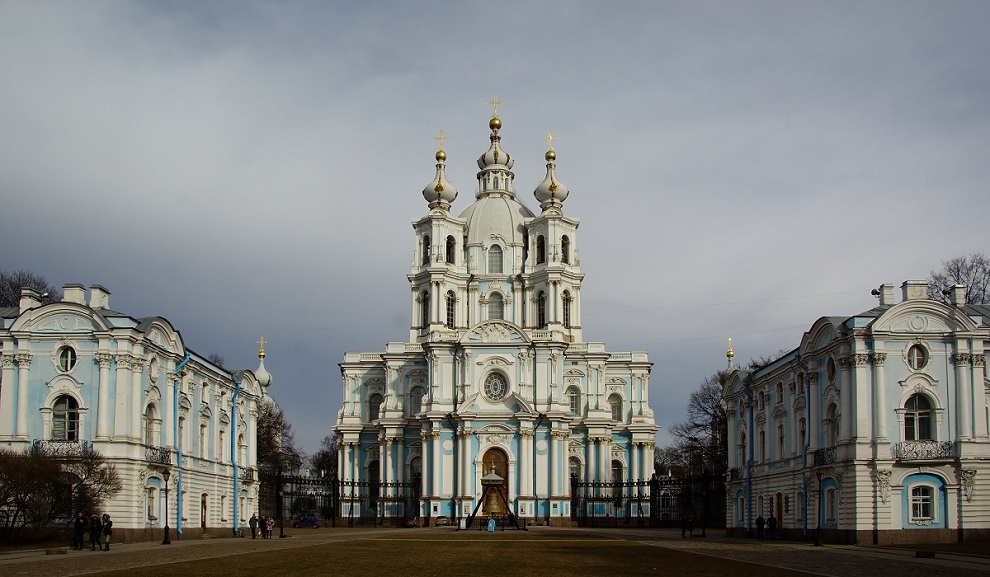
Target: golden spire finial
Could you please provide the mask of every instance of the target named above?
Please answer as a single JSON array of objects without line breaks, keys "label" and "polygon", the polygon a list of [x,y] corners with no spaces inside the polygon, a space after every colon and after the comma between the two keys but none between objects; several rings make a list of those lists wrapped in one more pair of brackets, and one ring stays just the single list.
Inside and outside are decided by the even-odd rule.
[{"label": "golden spire finial", "polygon": [[732,339],[730,336],[728,339],[728,348],[726,352],[727,362],[727,371],[732,371],[732,360],[734,356],[734,353],[731,345]]},{"label": "golden spire finial", "polygon": [[443,144],[444,142],[447,138],[444,133],[442,129],[437,137],[433,137],[433,139],[438,141],[439,143],[440,150],[444,150],[444,146]]},{"label": "golden spire finial", "polygon": [[549,128],[546,137],[544,137],[548,144],[548,150],[553,150],[552,141],[558,139],[559,139],[559,137],[553,136]]},{"label": "golden spire finial", "polygon": [[262,337],[257,341],[256,341],[260,348],[259,351],[258,356],[263,359],[265,356],[264,346],[269,341],[267,341]]},{"label": "golden spire finial", "polygon": [[493,99],[486,104],[493,106],[493,118],[497,118],[497,106],[504,103],[504,101],[498,101],[497,95],[493,95]]}]

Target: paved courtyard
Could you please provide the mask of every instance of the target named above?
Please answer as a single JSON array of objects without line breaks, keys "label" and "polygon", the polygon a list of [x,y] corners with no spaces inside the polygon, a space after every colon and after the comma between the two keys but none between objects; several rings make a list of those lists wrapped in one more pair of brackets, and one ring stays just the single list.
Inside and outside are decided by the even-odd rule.
[{"label": "paved courtyard", "polygon": [[[806,543],[772,542],[717,537],[681,539],[678,531],[530,527],[531,535],[569,533],[621,540],[764,565],[772,575],[772,567],[801,571],[810,575],[843,576],[895,575],[899,577],[990,576],[990,558],[965,555],[938,553],[934,559],[916,558],[914,550],[896,550],[867,547],[827,545],[819,548]],[[109,552],[69,551],[65,554],[48,555],[45,550],[30,550],[0,554],[0,573],[6,577],[68,575],[85,575],[107,571],[294,548],[341,541],[405,538],[413,537],[441,541],[455,532],[453,528],[414,529],[337,529],[314,532],[294,531],[290,538],[266,540],[245,538],[224,538],[185,540],[173,539],[172,545],[164,546],[156,542],[115,544]]]}]

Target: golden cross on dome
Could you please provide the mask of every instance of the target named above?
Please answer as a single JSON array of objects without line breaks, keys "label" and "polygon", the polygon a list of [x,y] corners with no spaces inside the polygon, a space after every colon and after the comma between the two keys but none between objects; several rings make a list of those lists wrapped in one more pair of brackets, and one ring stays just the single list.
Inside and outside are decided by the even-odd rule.
[{"label": "golden cross on dome", "polygon": [[444,141],[448,138],[443,134],[445,133],[441,130],[438,136],[434,137],[433,139],[438,141],[440,146],[440,150],[443,150],[443,145]]},{"label": "golden cross on dome", "polygon": [[559,139],[559,137],[553,136],[550,130],[548,130],[546,137],[544,137],[546,141],[547,139],[548,145],[548,150],[553,150],[552,141],[558,139]]},{"label": "golden cross on dome", "polygon": [[263,351],[264,348],[264,345],[268,343],[262,336],[259,341],[256,341],[259,345]]},{"label": "golden cross on dome", "polygon": [[485,104],[493,106],[493,117],[497,117],[497,106],[504,103],[504,101],[500,101],[497,99],[497,95],[493,95],[493,99]]}]

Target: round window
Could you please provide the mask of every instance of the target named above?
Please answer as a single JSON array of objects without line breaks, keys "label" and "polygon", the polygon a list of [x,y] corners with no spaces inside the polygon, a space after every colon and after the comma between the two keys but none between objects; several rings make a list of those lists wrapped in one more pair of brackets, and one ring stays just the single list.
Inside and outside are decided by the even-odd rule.
[{"label": "round window", "polygon": [[77,360],[77,355],[75,350],[69,346],[63,346],[58,350],[57,357],[58,367],[61,372],[68,372],[72,371],[76,364]]},{"label": "round window", "polygon": [[928,361],[928,354],[926,349],[920,344],[915,344],[908,349],[907,358],[908,364],[912,370],[919,370],[925,367]]},{"label": "round window", "polygon": [[484,394],[490,401],[497,401],[503,399],[506,395],[508,391],[508,384],[506,379],[501,373],[493,372],[486,377],[484,384]]}]

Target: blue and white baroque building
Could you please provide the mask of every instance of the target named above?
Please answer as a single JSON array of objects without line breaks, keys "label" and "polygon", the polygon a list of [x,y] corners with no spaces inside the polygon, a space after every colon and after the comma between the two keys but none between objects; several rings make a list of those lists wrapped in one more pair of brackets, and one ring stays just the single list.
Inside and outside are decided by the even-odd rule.
[{"label": "blue and white baroque building", "polygon": [[[436,176],[422,191],[430,211],[414,222],[415,248],[409,279],[411,323],[407,342],[388,342],[385,352],[346,353],[341,368],[344,399],[336,423],[342,491],[341,516],[419,516],[422,522],[462,519],[476,510],[485,515],[512,515],[534,522],[558,524],[570,519],[571,479],[586,481],[648,480],[652,475],[656,425],[647,394],[651,364],[644,352],[607,352],[604,343],[583,340],[581,320],[581,270],[578,249],[578,219],[565,215],[562,207],[570,191],[555,175],[556,152],[550,146],[546,154],[546,176],[533,193],[542,210],[536,215],[515,195],[512,157],[501,146],[501,122],[496,113],[490,121],[490,147],[479,159],[475,200],[454,217],[450,210],[458,192],[445,175],[446,154],[442,146],[436,155]],[[389,484],[408,483],[417,488],[415,501],[401,506],[349,494],[348,484],[370,483],[386,498]],[[502,497],[479,507],[484,476],[494,474],[501,480]]]},{"label": "blue and white baroque building", "polygon": [[876,307],[851,317],[822,317],[804,334],[799,347],[757,371],[729,370],[722,394],[727,409],[730,477],[727,482],[727,518],[729,535],[752,534],[758,518],[774,516],[784,537],[812,539],[859,544],[984,541],[990,536],[990,439],[988,435],[990,384],[985,367],[990,348],[990,305],[965,302],[965,286],[952,287],[947,304],[928,298],[926,281],[905,281],[900,302],[895,302],[893,285],[886,284],[873,291],[879,301]]},{"label": "blue and white baroque building", "polygon": [[[163,317],[135,318],[109,309],[109,290],[93,284],[87,300],[83,285],[65,285],[61,302],[44,303],[36,290],[23,288],[19,307],[0,308],[0,446],[18,451],[37,450],[69,460],[84,450],[95,449],[117,470],[123,489],[99,510],[85,513],[109,513],[114,520],[115,540],[159,539],[166,524],[180,535],[196,536],[223,528],[237,530],[257,507],[256,438],[257,409],[271,380],[262,360],[257,371],[229,371],[187,348],[179,332]],[[165,481],[170,493],[166,504]]]}]

